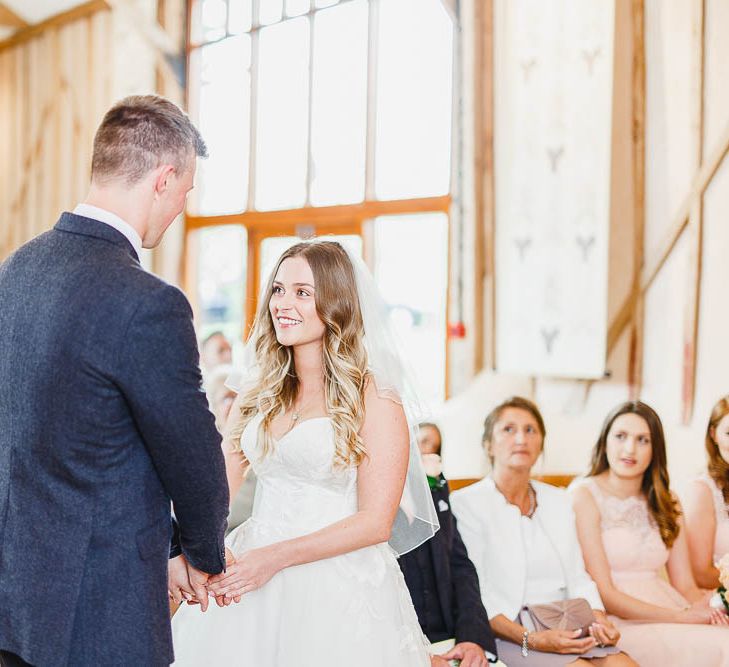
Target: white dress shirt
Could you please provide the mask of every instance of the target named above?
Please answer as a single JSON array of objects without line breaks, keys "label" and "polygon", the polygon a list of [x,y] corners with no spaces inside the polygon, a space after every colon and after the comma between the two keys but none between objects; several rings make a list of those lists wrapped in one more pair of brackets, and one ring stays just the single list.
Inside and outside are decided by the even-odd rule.
[{"label": "white dress shirt", "polygon": [[141,258],[142,240],[139,234],[131,225],[115,214],[107,210],[88,204],[82,203],[77,205],[73,212],[74,214],[99,221],[110,226],[125,236],[135,250],[138,258]]},{"label": "white dress shirt", "polygon": [[478,573],[483,603],[490,617],[502,614],[509,620],[514,620],[524,604],[534,604],[579,597],[585,598],[593,609],[605,610],[596,586],[585,570],[583,559],[577,536],[573,511],[567,493],[562,489],[538,482],[532,482],[537,498],[537,508],[532,519],[523,519],[519,508],[507,502],[490,477],[450,495],[451,506],[468,553]]}]

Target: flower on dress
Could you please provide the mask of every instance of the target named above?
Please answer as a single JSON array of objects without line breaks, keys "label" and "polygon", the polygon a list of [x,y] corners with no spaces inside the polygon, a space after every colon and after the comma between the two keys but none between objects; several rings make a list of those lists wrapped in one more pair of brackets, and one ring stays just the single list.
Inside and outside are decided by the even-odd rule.
[{"label": "flower on dress", "polygon": [[716,566],[719,571],[719,580],[721,585],[719,587],[716,594],[711,598],[710,605],[712,608],[723,609],[729,614],[729,603],[726,596],[727,588],[729,585],[729,553],[723,556],[716,564]]},{"label": "flower on dress", "polygon": [[722,587],[725,589],[729,588],[729,553],[727,553],[718,561],[716,566],[719,570],[719,579]]}]

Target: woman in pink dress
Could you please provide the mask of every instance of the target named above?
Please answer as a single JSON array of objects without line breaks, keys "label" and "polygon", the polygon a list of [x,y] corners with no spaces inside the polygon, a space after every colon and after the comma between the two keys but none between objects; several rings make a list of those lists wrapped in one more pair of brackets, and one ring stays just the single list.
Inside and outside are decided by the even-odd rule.
[{"label": "woman in pink dress", "polygon": [[[608,415],[593,453],[590,474],[572,491],[578,534],[587,570],[596,583],[605,606],[621,633],[621,646],[643,667],[674,665],[729,666],[729,619],[725,613],[709,608],[707,593],[698,588],[692,574],[680,504],[669,488],[664,435],[659,416],[642,402],[627,402],[618,406]],[[666,567],[668,582],[661,574]]]},{"label": "woman in pink dress", "polygon": [[729,552],[729,395],[717,402],[712,411],[705,439],[708,462],[707,470],[688,486],[684,499],[688,543],[694,577],[699,585],[707,589],[716,589],[719,585],[719,574],[716,564],[720,558]]}]

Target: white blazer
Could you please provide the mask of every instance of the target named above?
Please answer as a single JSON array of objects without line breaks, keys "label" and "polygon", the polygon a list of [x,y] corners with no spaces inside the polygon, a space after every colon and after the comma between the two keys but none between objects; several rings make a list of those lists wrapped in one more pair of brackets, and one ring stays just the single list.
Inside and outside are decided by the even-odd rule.
[{"label": "white blazer", "polygon": [[[451,494],[451,508],[457,519],[459,531],[478,573],[482,599],[490,618],[501,614],[514,621],[523,605],[531,601],[524,600],[527,572],[527,561],[520,523],[521,512],[517,507],[508,503],[491,478],[487,477],[479,482]],[[566,598],[584,597],[593,609],[605,610],[596,586],[585,570],[583,559],[577,537],[574,516],[570,501],[565,490],[547,484],[532,481],[537,497],[539,521],[559,555],[564,571],[555,572],[556,588],[563,587],[566,573]]]}]

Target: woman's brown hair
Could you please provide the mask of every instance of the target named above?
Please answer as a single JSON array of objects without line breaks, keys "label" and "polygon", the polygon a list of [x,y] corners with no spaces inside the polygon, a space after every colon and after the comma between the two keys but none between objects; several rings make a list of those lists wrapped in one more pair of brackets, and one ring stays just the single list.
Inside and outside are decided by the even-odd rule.
[{"label": "woman's brown hair", "polygon": [[367,455],[359,432],[364,420],[364,400],[368,374],[368,359],[363,337],[363,322],[353,266],[346,251],[338,242],[315,240],[296,244],[282,254],[267,281],[250,338],[254,345],[259,375],[244,393],[240,403],[240,418],[227,437],[234,449],[240,449],[240,438],[246,424],[259,412],[263,415],[259,429],[263,439],[263,455],[269,454],[275,445],[269,426],[275,417],[293,406],[300,387],[292,349],[278,342],[269,307],[274,282],[280,265],[288,258],[303,257],[312,269],[316,292],[315,303],[317,314],[326,327],[322,347],[326,406],[335,432],[335,464],[339,466],[359,465]]},{"label": "woman's brown hair", "polygon": [[652,452],[650,465],[644,473],[641,487],[651,514],[659,529],[661,537],[666,547],[670,548],[677,537],[680,529],[678,520],[680,515],[677,502],[670,490],[670,483],[668,471],[664,432],[660,418],[651,407],[641,401],[628,401],[619,405],[610,412],[604,421],[600,435],[592,453],[591,469],[587,475],[592,476],[600,474],[609,468],[607,453],[607,439],[613,424],[617,418],[625,414],[636,414],[646,421],[650,433]]},{"label": "woman's brown hair", "polygon": [[[482,445],[492,441],[494,426],[499,419],[503,411],[509,408],[519,409],[527,412],[534,418],[536,422],[542,437],[542,450],[544,446],[544,440],[546,436],[546,430],[543,418],[536,404],[528,399],[518,396],[513,396],[508,398],[491,410],[485,419],[482,440]],[[493,457],[489,452],[488,457],[493,466]]]},{"label": "woman's brown hair", "polygon": [[729,412],[729,396],[725,396],[718,401],[713,407],[707,428],[705,440],[705,445],[708,456],[708,473],[722,493],[725,504],[729,506],[729,464],[722,456],[715,438],[715,431],[719,423]]}]

